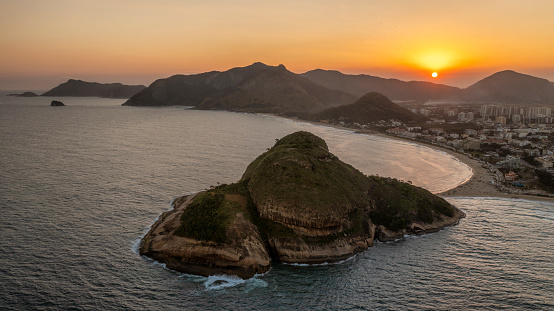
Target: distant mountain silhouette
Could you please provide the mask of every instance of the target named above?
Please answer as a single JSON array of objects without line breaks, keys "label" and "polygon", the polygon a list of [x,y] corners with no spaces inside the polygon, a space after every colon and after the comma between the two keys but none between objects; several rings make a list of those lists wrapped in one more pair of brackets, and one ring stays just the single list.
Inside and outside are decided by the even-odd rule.
[{"label": "distant mountain silhouette", "polygon": [[487,103],[508,103],[531,104],[535,103],[554,104],[554,84],[548,80],[527,75],[508,70],[496,73],[484,79],[465,89],[427,82],[412,81],[408,82],[392,79],[387,79],[365,75],[348,75],[341,72],[317,69],[300,75],[329,88],[360,96],[368,92],[375,91],[383,94],[392,100],[403,101],[411,100],[424,102],[431,100],[454,100],[464,102]]},{"label": "distant mountain silhouette", "polygon": [[388,79],[366,75],[350,75],[344,74],[338,71],[316,69],[300,75],[314,82],[331,89],[338,90],[355,95],[359,97],[369,92],[377,92],[382,94],[392,100],[400,100],[404,101],[409,100],[423,101],[456,98],[461,94],[461,89],[455,87],[427,82],[415,81],[408,82],[395,79]]},{"label": "distant mountain silhouette", "polygon": [[495,102],[518,103],[524,104],[529,103],[533,103],[554,104],[554,83],[548,81],[548,80],[519,73],[510,70],[506,70],[494,74],[477,82],[464,90],[463,97],[465,101]]},{"label": "distant mountain silhouette", "polygon": [[326,108],[352,103],[357,97],[340,91],[331,90],[287,70],[283,65],[275,66],[269,66],[262,63],[255,63],[249,66],[234,68],[224,72],[216,71],[193,75],[177,75],[164,79],[157,80],[147,88],[130,98],[124,105],[140,106],[186,105],[201,109],[277,113],[289,115],[298,115],[320,111]]},{"label": "distant mountain silhouette", "polygon": [[317,69],[300,75],[291,72],[282,65],[276,66],[269,66],[262,63],[255,63],[249,66],[234,68],[223,72],[215,71],[191,75],[176,75],[163,79],[158,79],[149,86],[131,97],[124,105],[133,106],[162,106],[175,105],[192,106],[197,109],[222,110],[249,112],[274,113],[290,116],[306,117],[325,109],[349,104],[368,92],[377,92],[395,101],[414,101],[425,102],[435,100],[447,100],[472,103],[514,103],[529,104],[533,103],[554,104],[554,84],[547,80],[509,71],[503,71],[492,75],[465,89],[427,82],[415,81],[408,82],[395,79],[387,79],[365,75],[349,75],[334,71]]},{"label": "distant mountain silhouette", "polygon": [[7,96],[24,97],[35,97],[40,96],[33,92],[28,91],[18,94],[10,94]]},{"label": "distant mountain silhouette", "polygon": [[349,123],[354,123],[365,124],[382,120],[386,120],[395,119],[403,121],[405,123],[414,122],[423,122],[429,119],[425,117],[414,113],[394,103],[384,95],[376,92],[369,92],[352,104],[327,109],[319,113],[314,114],[311,118],[314,120],[326,120],[335,122],[342,121]]},{"label": "distant mountain silhouette", "polygon": [[124,85],[120,83],[104,84],[93,82],[89,82],[71,79],[65,82],[41,95],[42,96],[62,96],[85,97],[123,98],[128,98],[147,87],[140,85]]}]

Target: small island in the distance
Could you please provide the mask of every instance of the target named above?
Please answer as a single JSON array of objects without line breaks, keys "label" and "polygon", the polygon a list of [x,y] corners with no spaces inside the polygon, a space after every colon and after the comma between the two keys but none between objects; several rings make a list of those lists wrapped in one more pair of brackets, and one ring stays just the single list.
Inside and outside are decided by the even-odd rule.
[{"label": "small island in the distance", "polygon": [[437,231],[445,227],[455,225],[465,214],[445,200],[424,189],[390,178],[367,176],[330,153],[324,140],[308,132],[296,132],[278,140],[275,145],[250,164],[241,178],[237,183],[219,186],[203,192],[178,198],[174,201],[172,210],[163,214],[141,241],[140,253],[166,264],[168,268],[190,274],[207,275],[228,274],[246,278],[268,271],[272,260],[290,263],[316,264],[343,260],[372,246],[374,240],[387,241],[400,238],[407,234],[420,234]]},{"label": "small island in the distance", "polygon": [[51,103],[51,106],[65,106],[65,104],[63,102],[55,100],[54,99]]},{"label": "small island in the distance", "polygon": [[70,79],[67,82],[63,83],[39,96],[59,97],[57,96],[76,97],[94,97],[122,99],[129,98],[135,94],[146,88],[146,86],[140,85],[126,85],[119,83],[112,83],[106,84],[95,82],[89,82],[80,80]]},{"label": "small island in the distance", "polygon": [[36,93],[28,91],[21,93],[8,94],[7,96],[22,97],[36,97],[40,96],[36,94]]}]

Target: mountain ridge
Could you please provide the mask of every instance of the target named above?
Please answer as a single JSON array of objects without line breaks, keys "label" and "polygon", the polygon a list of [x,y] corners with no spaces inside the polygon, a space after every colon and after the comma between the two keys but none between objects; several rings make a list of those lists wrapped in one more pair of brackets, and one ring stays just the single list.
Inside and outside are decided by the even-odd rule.
[{"label": "mountain ridge", "polygon": [[329,107],[347,104],[355,100],[355,96],[340,91],[330,90],[309,80],[299,76],[287,70],[285,66],[269,66],[258,62],[245,67],[237,67],[223,72],[215,71],[193,75],[175,75],[168,78],[156,80],[147,88],[136,94],[122,105],[129,106],[139,106],[188,105],[193,106],[197,109],[212,110],[228,110],[232,111],[272,113],[291,115],[297,115],[321,110]]},{"label": "mountain ridge", "polygon": [[462,90],[458,88],[446,85],[422,81],[404,81],[392,78],[390,79],[363,74],[357,75],[350,75],[334,70],[315,69],[300,75],[329,88],[337,89],[360,97],[369,92],[377,92],[382,94],[393,100],[421,100],[419,101],[448,98],[456,95]]},{"label": "mountain ridge", "polygon": [[288,70],[284,65],[272,66],[257,62],[244,67],[237,67],[224,71],[213,71],[189,75],[178,74],[167,78],[159,79],[127,100],[123,105],[128,106],[159,106],[176,105],[191,106],[203,110],[222,110],[259,113],[273,113],[288,116],[302,117],[334,107],[350,104],[369,92],[378,92],[397,102],[406,101],[423,102],[444,100],[468,103],[489,103],[554,104],[554,83],[544,79],[523,74],[510,70],[500,71],[485,78],[464,89],[437,83],[421,81],[404,81],[397,79],[387,79],[369,75],[348,75],[335,70],[315,69],[302,74],[296,74]]},{"label": "mountain ridge", "polygon": [[368,92],[380,92],[392,100],[401,101],[417,101],[424,102],[434,100],[446,100],[473,103],[480,103],[484,102],[491,103],[544,104],[554,104],[554,83],[544,79],[510,70],[499,71],[483,79],[464,89],[430,82],[416,81],[403,81],[396,79],[388,79],[367,75],[349,75],[333,70],[314,69],[300,75],[324,86],[360,96]]}]

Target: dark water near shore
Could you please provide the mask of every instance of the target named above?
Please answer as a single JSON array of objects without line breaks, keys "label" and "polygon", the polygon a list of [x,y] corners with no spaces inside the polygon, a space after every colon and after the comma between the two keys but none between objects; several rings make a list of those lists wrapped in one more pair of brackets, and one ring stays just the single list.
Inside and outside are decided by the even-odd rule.
[{"label": "dark water near shore", "polygon": [[468,214],[460,224],[437,233],[388,243],[382,243],[341,264],[310,267],[275,265],[268,274],[245,281],[218,277],[208,278],[185,275],[164,269],[161,265],[137,255],[136,243],[158,216],[167,209],[172,198],[204,189],[213,185],[237,181],[248,164],[279,138],[298,130],[310,131],[324,138],[335,155],[364,172],[407,180],[436,192],[453,187],[469,177],[469,169],[448,155],[421,146],[275,118],[237,113],[186,110],[180,107],[162,108],[121,107],[122,100],[79,98],[62,99],[67,107],[48,107],[52,98],[17,98],[0,96],[0,103],[0,273],[0,308],[10,310],[55,309],[210,310],[233,310],[290,309],[313,310],[534,309],[550,310],[554,308],[554,205],[550,203],[488,198],[454,198],[448,199]]}]

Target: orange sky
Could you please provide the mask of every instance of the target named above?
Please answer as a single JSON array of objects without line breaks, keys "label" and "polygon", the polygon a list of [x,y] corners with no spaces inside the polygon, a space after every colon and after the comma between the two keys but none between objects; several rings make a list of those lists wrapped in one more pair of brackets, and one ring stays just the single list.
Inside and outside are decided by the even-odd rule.
[{"label": "orange sky", "polygon": [[[17,89],[22,90],[49,89],[70,78],[101,82],[113,82],[149,84],[156,79],[179,73],[187,74],[245,66],[257,61],[272,65],[284,64],[289,70],[299,73],[318,68],[333,69],[352,74],[367,74],[389,78],[429,81],[465,87],[497,71],[508,69],[554,80],[554,0],[506,0],[454,1],[414,0],[372,1],[282,0],[269,5],[266,1],[224,0],[193,1],[181,0],[93,0],[0,0],[0,89]],[[439,73],[438,79],[430,77],[433,70]]]}]

